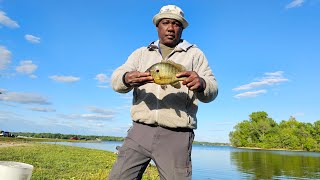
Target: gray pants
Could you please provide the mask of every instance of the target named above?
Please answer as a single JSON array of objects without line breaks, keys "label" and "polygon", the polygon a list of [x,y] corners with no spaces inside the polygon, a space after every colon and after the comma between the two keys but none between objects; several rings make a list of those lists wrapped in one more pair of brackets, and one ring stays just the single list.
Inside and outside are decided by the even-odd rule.
[{"label": "gray pants", "polygon": [[134,122],[132,127],[128,132],[128,134],[123,144],[119,149],[118,157],[109,175],[109,180],[124,180],[141,179],[143,174],[151,159],[154,161],[158,169],[161,180],[186,180],[191,179],[192,170],[191,159],[191,154],[192,144],[194,137],[194,133],[192,129],[169,129],[157,126],[150,126]]}]

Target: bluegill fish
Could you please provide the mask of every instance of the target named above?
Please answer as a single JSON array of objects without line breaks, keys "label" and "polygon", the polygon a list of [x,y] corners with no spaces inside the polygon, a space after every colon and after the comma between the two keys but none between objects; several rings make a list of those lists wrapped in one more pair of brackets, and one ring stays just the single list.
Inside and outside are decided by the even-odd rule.
[{"label": "bluegill fish", "polygon": [[176,75],[177,74],[181,72],[186,71],[186,69],[183,65],[175,63],[174,62],[169,60],[170,61],[168,61],[157,63],[148,68],[147,72],[150,72],[152,77],[153,77],[155,83],[163,86],[165,85],[169,85],[169,84],[174,87],[179,89],[181,86],[180,81],[182,81],[186,79],[186,77],[177,78]]}]

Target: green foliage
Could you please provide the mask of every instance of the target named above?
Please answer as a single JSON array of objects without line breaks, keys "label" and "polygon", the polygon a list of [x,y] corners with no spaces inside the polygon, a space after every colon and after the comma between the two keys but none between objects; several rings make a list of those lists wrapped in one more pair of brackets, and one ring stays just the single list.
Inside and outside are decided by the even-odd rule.
[{"label": "green foliage", "polygon": [[320,119],[314,123],[315,124],[298,122],[294,117],[290,117],[288,121],[282,121],[278,124],[271,118],[270,118],[266,112],[261,111],[259,112],[254,112],[249,115],[249,120],[245,120],[239,123],[234,127],[234,131],[229,133],[229,138],[232,146],[239,147],[253,147],[273,149],[288,149],[293,150],[316,151],[320,151]]},{"label": "green foliage", "polygon": [[[32,177],[31,180],[56,179],[66,179],[70,180],[73,179],[94,180],[107,179],[109,173],[116,158],[114,153],[101,150],[90,149],[84,148],[60,145],[28,143],[29,144],[10,147],[0,147],[0,161],[16,161],[30,164],[34,166]],[[145,180],[147,179],[152,180],[159,179],[157,170],[155,167],[149,166],[146,171],[143,178]]]}]

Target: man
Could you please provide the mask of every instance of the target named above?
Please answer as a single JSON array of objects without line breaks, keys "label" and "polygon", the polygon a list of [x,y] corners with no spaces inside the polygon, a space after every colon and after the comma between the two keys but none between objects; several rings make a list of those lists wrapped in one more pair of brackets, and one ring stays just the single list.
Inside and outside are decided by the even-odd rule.
[{"label": "man", "polygon": [[[115,91],[122,93],[126,93],[133,90],[133,104],[131,110],[131,115],[133,123],[123,144],[119,149],[118,158],[113,167],[109,176],[109,180],[118,179],[124,180],[133,179],[141,179],[146,168],[151,159],[155,162],[159,172],[160,178],[165,180],[190,179],[192,170],[191,163],[191,149],[197,122],[196,115],[198,107],[198,99],[202,102],[209,102],[214,100],[218,93],[217,83],[214,76],[202,51],[195,46],[182,39],[181,38],[182,32],[188,25],[183,12],[179,7],[172,5],[168,5],[161,8],[159,13],[153,17],[153,22],[156,26],[158,34],[159,40],[153,42],[147,47],[143,47],[138,49],[132,53],[124,64],[115,70],[112,76],[112,86]],[[169,60],[182,65],[188,70],[175,75],[178,77],[187,77],[182,83],[182,87],[178,89],[171,86],[162,87],[154,83],[150,72],[146,72],[149,67],[156,63]]]}]

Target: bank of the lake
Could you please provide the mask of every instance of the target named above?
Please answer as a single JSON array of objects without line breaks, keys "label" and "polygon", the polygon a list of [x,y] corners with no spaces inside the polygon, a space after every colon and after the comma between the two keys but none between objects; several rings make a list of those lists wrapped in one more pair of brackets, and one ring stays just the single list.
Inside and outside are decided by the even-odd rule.
[{"label": "bank of the lake", "polygon": [[[277,148],[267,148],[251,147],[233,147],[235,148],[244,149],[253,150],[257,150],[272,151],[285,151],[300,152],[309,152],[311,151],[299,150],[285,149],[281,148],[283,149]],[[231,145],[230,147],[232,147]]]},{"label": "bank of the lake", "polygon": [[[102,150],[85,148],[54,144],[43,144],[32,142],[25,143],[19,142],[8,142],[1,141],[0,154],[0,161],[13,161],[26,163],[34,166],[32,177],[32,180],[53,179],[86,179],[92,180],[107,179],[109,173],[114,162],[115,162],[116,157],[115,153]],[[149,166],[144,175],[143,179],[148,180],[152,180],[159,179],[157,171],[155,167]]]},{"label": "bank of the lake", "polygon": [[[236,148],[229,146],[211,146],[194,144],[192,150],[192,159],[193,165],[192,180],[212,179],[227,180],[231,179],[235,180],[250,179],[320,179],[320,153],[314,152],[306,152],[253,149]],[[25,161],[26,163],[31,162],[35,162],[36,166],[40,167],[40,170],[45,169],[46,171],[53,170],[53,174],[66,173],[60,170],[66,168],[71,172],[76,172],[79,178],[82,172],[82,176],[87,176],[86,179],[99,179],[99,175],[104,180],[116,157],[115,152],[117,152],[116,147],[122,145],[122,142],[110,141],[98,141],[88,143],[84,141],[72,141],[62,142],[54,141],[47,144],[56,147],[63,145],[61,148],[52,149],[43,151],[39,148],[35,148],[33,153],[28,152],[14,153],[17,156],[21,156],[17,160],[24,162],[23,159],[27,160],[31,157],[36,156],[31,160]],[[149,166],[150,170],[145,175],[144,179],[157,179],[157,169]],[[58,158],[54,157],[47,158],[39,151],[52,156],[60,156],[67,160],[77,164],[67,164]],[[25,145],[14,142],[13,147],[8,147],[6,151],[17,148]],[[90,163],[102,164],[108,162],[105,167],[100,167],[91,166]],[[99,154],[102,153],[102,156],[96,155],[90,155],[91,151],[100,150]],[[79,151],[72,148],[67,148],[68,146],[77,147],[84,150]],[[33,146],[34,142],[27,142],[25,146]],[[44,174],[39,171],[35,177],[40,177]],[[15,157],[8,156],[7,160],[14,160]],[[2,160],[2,151],[0,151],[0,160]],[[53,165],[49,163],[53,161],[58,162]],[[78,167],[87,167],[86,171]],[[85,158],[77,160],[78,156]],[[24,156],[31,156],[27,158],[20,158]],[[77,154],[72,153],[78,151]]]}]

